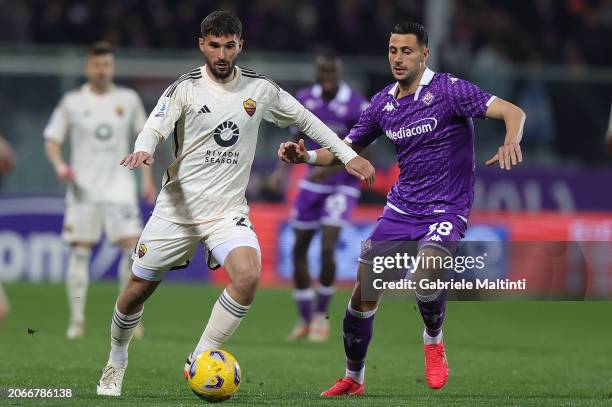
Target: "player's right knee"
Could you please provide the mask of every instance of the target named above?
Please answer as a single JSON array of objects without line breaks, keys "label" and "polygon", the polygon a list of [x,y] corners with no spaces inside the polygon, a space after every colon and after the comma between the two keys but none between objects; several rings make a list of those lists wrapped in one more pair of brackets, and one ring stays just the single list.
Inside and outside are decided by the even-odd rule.
[{"label": "player's right knee", "polygon": [[159,285],[160,281],[150,281],[133,276],[130,280],[119,298],[120,310],[125,309],[130,313],[139,311],[146,300],[155,290],[158,285]]},{"label": "player's right knee", "polygon": [[366,312],[375,311],[378,307],[378,302],[376,301],[353,301],[353,299],[351,299],[350,304],[351,308],[357,311],[362,312]]}]

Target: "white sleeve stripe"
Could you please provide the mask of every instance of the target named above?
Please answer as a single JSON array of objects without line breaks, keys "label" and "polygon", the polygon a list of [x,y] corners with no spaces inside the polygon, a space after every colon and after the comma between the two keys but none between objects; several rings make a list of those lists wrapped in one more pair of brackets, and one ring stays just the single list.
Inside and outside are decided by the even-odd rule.
[{"label": "white sleeve stripe", "polygon": [[488,100],[486,103],[486,105],[487,107],[491,105],[491,104],[497,97],[494,95],[492,95]]}]

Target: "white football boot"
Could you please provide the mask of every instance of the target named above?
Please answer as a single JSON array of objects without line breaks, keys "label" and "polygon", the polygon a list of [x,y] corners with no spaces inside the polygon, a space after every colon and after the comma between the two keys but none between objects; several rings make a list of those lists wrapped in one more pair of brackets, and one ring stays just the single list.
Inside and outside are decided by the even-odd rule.
[{"label": "white football boot", "polygon": [[122,383],[127,366],[127,365],[122,367],[108,363],[103,370],[102,376],[97,385],[97,395],[106,396],[113,396],[117,397],[121,395]]}]

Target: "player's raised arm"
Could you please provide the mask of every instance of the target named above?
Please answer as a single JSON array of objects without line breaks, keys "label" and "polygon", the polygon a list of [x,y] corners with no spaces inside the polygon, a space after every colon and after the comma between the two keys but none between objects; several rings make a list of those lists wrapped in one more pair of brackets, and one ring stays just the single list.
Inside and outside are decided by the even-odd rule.
[{"label": "player's raised arm", "polygon": [[517,106],[500,98],[495,98],[486,110],[486,118],[500,119],[504,120],[506,129],[506,134],[503,145],[499,147],[497,152],[493,157],[486,161],[486,165],[492,165],[499,161],[500,168],[510,170],[513,165],[518,165],[522,160],[522,154],[520,144],[522,137],[524,123],[526,116],[523,110]]},{"label": "player's raised arm", "polygon": [[143,128],[138,135],[135,144],[133,153],[129,154],[121,160],[120,164],[131,169],[137,168],[143,164],[147,165],[151,165],[154,161],[153,155],[159,142],[165,140],[172,131],[176,122],[181,116],[183,112],[184,98],[184,86],[185,82],[180,78],[166,89],[148,118]]}]

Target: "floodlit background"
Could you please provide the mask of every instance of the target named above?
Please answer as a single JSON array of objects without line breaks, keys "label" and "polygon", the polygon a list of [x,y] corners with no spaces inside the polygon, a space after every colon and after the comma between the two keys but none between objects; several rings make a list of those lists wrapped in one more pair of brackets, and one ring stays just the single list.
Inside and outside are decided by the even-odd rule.
[{"label": "floodlit background", "polygon": [[[43,130],[62,94],[81,85],[86,48],[91,42],[106,39],[116,47],[117,83],[136,89],[149,113],[164,89],[180,75],[204,63],[197,47],[201,19],[215,9],[231,9],[243,20],[245,49],[238,63],[273,79],[291,93],[313,82],[315,52],[333,47],[344,60],[344,79],[369,98],[393,80],[387,61],[388,35],[394,24],[407,19],[422,22],[430,35],[430,69],[452,73],[522,107],[527,115],[522,145],[524,162],[510,171],[484,167],[484,161],[493,155],[505,136],[502,122],[476,119],[476,197],[466,237],[480,250],[489,252],[496,278],[529,279],[543,298],[612,299],[612,143],[611,109],[612,97],[612,1],[608,0],[251,0],[247,1],[157,0],[0,0],[0,133],[16,151],[16,166],[10,174],[0,177],[0,279],[12,308],[0,329],[0,406],[9,387],[74,388],[73,405],[108,405],[113,401],[96,399],[94,387],[107,356],[109,323],[117,292],[118,249],[102,240],[91,257],[86,336],[79,341],[67,342],[68,309],[64,284],[69,249],[61,238],[65,191],[44,154]],[[388,299],[377,314],[374,340],[368,354],[368,395],[351,405],[609,405],[612,385],[610,301],[566,302],[505,301],[449,303],[444,333],[451,365],[450,381],[444,390],[432,393],[423,381],[422,320],[414,304]],[[383,135],[371,150],[377,170],[377,183],[364,191],[350,225],[343,229],[336,254],[340,289],[330,307],[331,339],[325,344],[285,342],[297,316],[289,288],[293,232],[287,223],[302,167],[295,167],[282,194],[269,189],[267,181],[276,165],[277,144],[292,137],[288,131],[263,123],[247,196],[263,255],[262,287],[248,316],[226,346],[241,362],[245,379],[234,403],[245,405],[322,405],[319,393],[341,375],[345,366],[340,327],[355,274],[360,244],[370,233],[385,203],[385,195],[398,175],[393,148]],[[121,405],[197,405],[180,376],[185,356],[192,349],[226,280],[224,271],[208,271],[200,248],[188,269],[167,274],[167,280],[145,306],[145,340],[132,343]],[[157,186],[172,156],[169,142],[158,148],[154,169]],[[316,237],[309,254],[312,275],[320,268],[318,241]],[[19,405],[36,405],[39,400],[11,400]],[[141,203],[145,221],[153,208]],[[552,241],[579,242],[548,245]],[[8,309],[0,301],[0,314]]]}]

